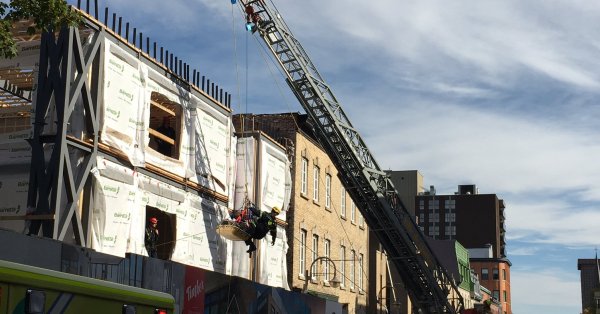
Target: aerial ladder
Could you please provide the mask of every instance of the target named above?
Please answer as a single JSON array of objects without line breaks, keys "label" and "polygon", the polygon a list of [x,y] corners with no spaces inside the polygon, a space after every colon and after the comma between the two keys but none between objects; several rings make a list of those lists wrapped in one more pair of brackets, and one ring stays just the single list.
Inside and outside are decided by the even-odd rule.
[{"label": "aerial ladder", "polygon": [[273,3],[266,4],[266,0],[241,0],[239,4],[248,21],[255,24],[260,35],[286,75],[287,83],[313,122],[314,132],[340,171],[340,176],[346,188],[356,203],[370,229],[375,233],[386,252],[390,261],[395,265],[414,307],[421,313],[458,313],[464,308],[463,301],[454,278],[450,277],[428,245],[424,236],[402,203],[388,175],[380,168],[358,132],[351,123],[336,98],[299,42],[293,35]]}]

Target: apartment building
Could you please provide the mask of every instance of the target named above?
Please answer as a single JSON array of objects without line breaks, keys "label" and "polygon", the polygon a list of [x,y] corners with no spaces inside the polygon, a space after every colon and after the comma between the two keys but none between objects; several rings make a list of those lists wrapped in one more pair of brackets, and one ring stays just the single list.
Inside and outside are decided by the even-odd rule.
[{"label": "apartment building", "polygon": [[510,271],[511,264],[506,255],[504,200],[498,198],[496,194],[479,194],[477,187],[473,185],[458,185],[458,191],[451,195],[437,195],[433,186],[427,191],[415,198],[415,212],[418,225],[425,234],[435,239],[448,240],[456,240],[469,250],[471,267],[479,277],[481,285],[492,291],[492,296],[502,304],[502,313],[511,314]]}]

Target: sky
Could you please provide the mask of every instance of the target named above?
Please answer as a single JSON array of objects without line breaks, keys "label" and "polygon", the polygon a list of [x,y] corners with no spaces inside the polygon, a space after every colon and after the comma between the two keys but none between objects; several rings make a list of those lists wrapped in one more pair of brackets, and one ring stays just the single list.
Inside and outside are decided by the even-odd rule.
[{"label": "sky", "polygon": [[[305,49],[381,167],[386,170],[419,170],[424,176],[426,186],[435,185],[438,194],[454,194],[459,184],[476,184],[481,194],[496,194],[506,203],[507,251],[511,266],[512,310],[517,313],[581,313],[580,279],[577,258],[593,258],[600,239],[600,91],[600,2],[575,0],[408,1],[404,0],[357,1],[353,0],[272,0],[296,38]],[[256,36],[245,31],[242,11],[228,0],[99,0],[101,13],[106,6],[153,40],[171,51],[232,94],[234,113],[256,113],[304,112]]]}]

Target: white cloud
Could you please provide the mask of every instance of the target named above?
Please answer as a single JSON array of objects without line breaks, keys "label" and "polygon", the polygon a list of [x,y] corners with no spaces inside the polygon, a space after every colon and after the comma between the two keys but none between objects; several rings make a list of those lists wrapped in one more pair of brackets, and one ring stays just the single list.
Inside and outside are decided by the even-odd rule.
[{"label": "white cloud", "polygon": [[521,247],[515,249],[509,248],[508,253],[509,256],[528,256],[535,255],[539,253],[540,249],[536,247]]},{"label": "white cloud", "polygon": [[557,269],[545,270],[541,272],[529,269],[516,269],[511,269],[511,289],[513,309],[517,314],[519,306],[530,305],[553,306],[561,306],[559,307],[571,306],[575,309],[581,305],[580,284],[577,278],[567,278],[560,276],[565,270]]}]

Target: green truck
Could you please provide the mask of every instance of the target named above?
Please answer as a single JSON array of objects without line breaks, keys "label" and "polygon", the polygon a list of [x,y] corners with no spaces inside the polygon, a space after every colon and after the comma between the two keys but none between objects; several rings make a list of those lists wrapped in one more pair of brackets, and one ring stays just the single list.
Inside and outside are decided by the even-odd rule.
[{"label": "green truck", "polygon": [[0,260],[0,313],[31,314],[44,313],[112,313],[135,314],[173,314],[175,304],[174,299],[170,294],[128,286],[96,279]]}]

